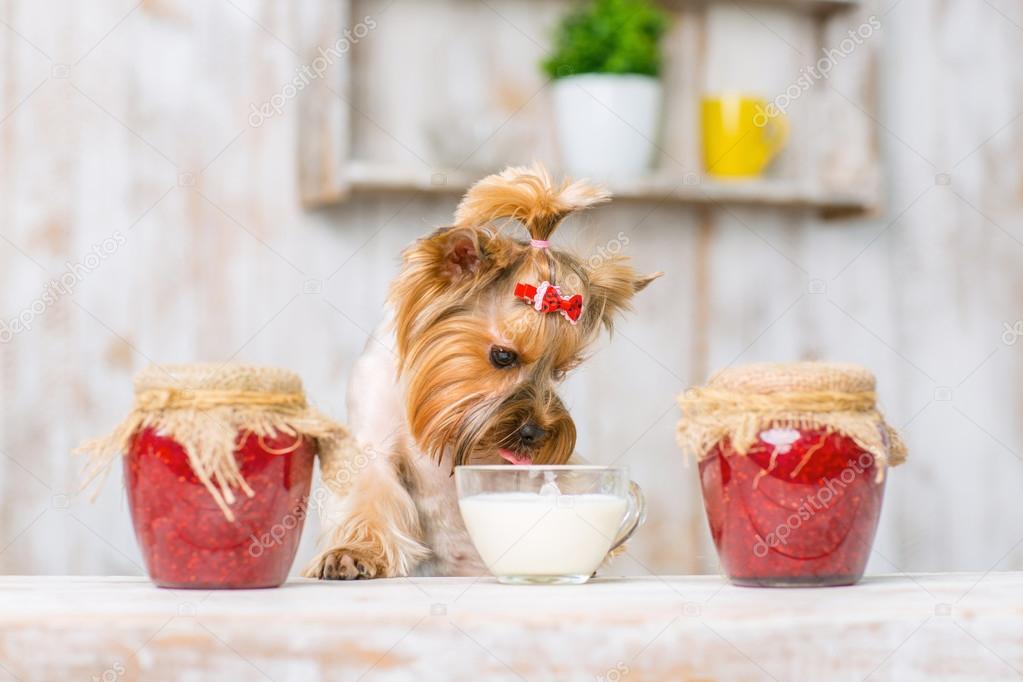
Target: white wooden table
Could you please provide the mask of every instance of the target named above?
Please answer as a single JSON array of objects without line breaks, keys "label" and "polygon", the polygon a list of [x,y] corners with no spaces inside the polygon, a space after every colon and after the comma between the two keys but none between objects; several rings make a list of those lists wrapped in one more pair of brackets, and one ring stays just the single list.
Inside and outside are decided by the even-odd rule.
[{"label": "white wooden table", "polygon": [[0,679],[51,680],[217,679],[222,680],[607,680],[611,682],[743,680],[819,681],[824,680],[1015,680],[1023,677],[1023,573],[994,573],[876,577],[850,588],[780,590],[735,588],[714,577],[602,578],[584,586],[545,587],[501,586],[488,579],[403,579],[340,583],[297,580],[276,591],[177,591],[157,589],[141,578],[0,577]]}]

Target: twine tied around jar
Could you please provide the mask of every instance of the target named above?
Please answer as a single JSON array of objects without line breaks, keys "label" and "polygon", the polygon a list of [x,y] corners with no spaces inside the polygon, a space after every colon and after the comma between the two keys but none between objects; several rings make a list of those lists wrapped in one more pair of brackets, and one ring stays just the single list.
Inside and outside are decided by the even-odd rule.
[{"label": "twine tied around jar", "polygon": [[129,451],[133,438],[142,430],[151,429],[176,441],[183,449],[193,472],[208,491],[228,520],[236,520],[230,507],[236,500],[236,489],[248,497],[255,495],[239,470],[234,452],[250,434],[261,440],[284,434],[296,438],[295,448],[282,448],[274,453],[283,455],[295,450],[302,438],[315,439],[321,463],[344,461],[355,453],[355,442],[345,427],[308,406],[300,379],[293,373],[282,369],[233,364],[196,364],[192,365],[151,366],[141,371],[134,379],[135,402],[128,416],[108,435],[85,443],[74,452],[89,455],[83,488],[108,471],[115,458]]},{"label": "twine tied around jar", "polygon": [[889,426],[876,406],[875,378],[867,369],[851,364],[813,362],[793,363],[761,363],[725,369],[712,376],[706,386],[688,389],[677,398],[682,414],[677,431],[677,440],[687,455],[702,461],[725,438],[737,454],[745,456],[758,441],[761,432],[773,428],[815,429],[846,436],[876,459],[879,480],[883,478],[886,468],[903,463],[907,455],[906,445],[895,429]]},{"label": "twine tied around jar", "polygon": [[247,406],[253,407],[306,408],[306,401],[303,393],[267,393],[255,391],[203,389],[199,390],[180,388],[147,390],[136,394],[134,407],[146,410],[173,409],[193,409],[202,410],[224,405]]}]

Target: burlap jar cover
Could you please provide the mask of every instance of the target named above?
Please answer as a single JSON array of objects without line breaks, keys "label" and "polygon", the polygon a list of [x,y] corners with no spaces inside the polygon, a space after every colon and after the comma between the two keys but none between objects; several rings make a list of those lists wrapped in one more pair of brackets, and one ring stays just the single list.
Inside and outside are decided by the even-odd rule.
[{"label": "burlap jar cover", "polygon": [[84,443],[76,452],[89,455],[84,487],[109,470],[114,459],[129,450],[134,433],[151,428],[181,445],[194,472],[229,520],[235,521],[231,508],[238,490],[250,498],[254,495],[238,468],[234,451],[249,434],[264,438],[273,438],[279,434],[316,440],[321,463],[330,462],[335,465],[349,457],[354,450],[353,440],[346,428],[307,405],[301,381],[294,373],[283,369],[235,364],[191,364],[193,365],[151,366],[138,373],[134,380],[135,404],[127,417],[107,436]]},{"label": "burlap jar cover", "polygon": [[688,389],[678,398],[682,413],[676,437],[686,454],[700,460],[710,455],[714,447],[725,438],[737,454],[745,456],[757,442],[761,432],[774,427],[822,430],[846,436],[876,459],[879,480],[883,478],[886,468],[904,463],[907,453],[905,443],[876,408],[875,377],[866,369],[852,364],[814,362],[762,363],[724,369],[712,376],[706,386]]}]

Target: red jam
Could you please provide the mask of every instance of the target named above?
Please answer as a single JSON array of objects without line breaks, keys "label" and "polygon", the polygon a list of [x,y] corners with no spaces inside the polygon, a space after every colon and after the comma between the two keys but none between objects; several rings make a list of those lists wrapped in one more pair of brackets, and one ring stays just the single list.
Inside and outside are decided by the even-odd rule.
[{"label": "red jam", "polygon": [[701,484],[711,532],[725,573],[734,584],[752,586],[846,585],[856,583],[863,575],[879,520],[885,483],[878,481],[874,457],[845,436],[821,431],[778,428],[762,432],[758,441],[745,456],[735,453],[724,440],[700,464]]},{"label": "red jam", "polygon": [[181,588],[273,588],[284,582],[295,557],[306,512],[316,449],[315,441],[305,438],[300,442],[285,434],[261,440],[250,433],[234,454],[242,475],[255,494],[252,498],[236,490],[236,502],[230,506],[236,521],[229,521],[206,488],[194,474],[182,446],[148,428],[134,437],[124,467],[128,499],[135,530],[149,575],[158,586]]}]

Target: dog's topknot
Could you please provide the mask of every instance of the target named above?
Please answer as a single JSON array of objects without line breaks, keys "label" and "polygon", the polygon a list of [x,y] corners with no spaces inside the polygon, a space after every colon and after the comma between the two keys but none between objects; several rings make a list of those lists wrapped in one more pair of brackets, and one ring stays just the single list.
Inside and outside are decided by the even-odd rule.
[{"label": "dog's topknot", "polygon": [[567,214],[610,200],[611,194],[606,189],[583,181],[564,180],[559,185],[555,185],[546,169],[538,162],[529,167],[510,167],[499,173],[485,177],[470,188],[456,210],[455,225],[459,227],[478,227],[502,218],[509,218],[522,222],[533,240],[547,240]]}]

